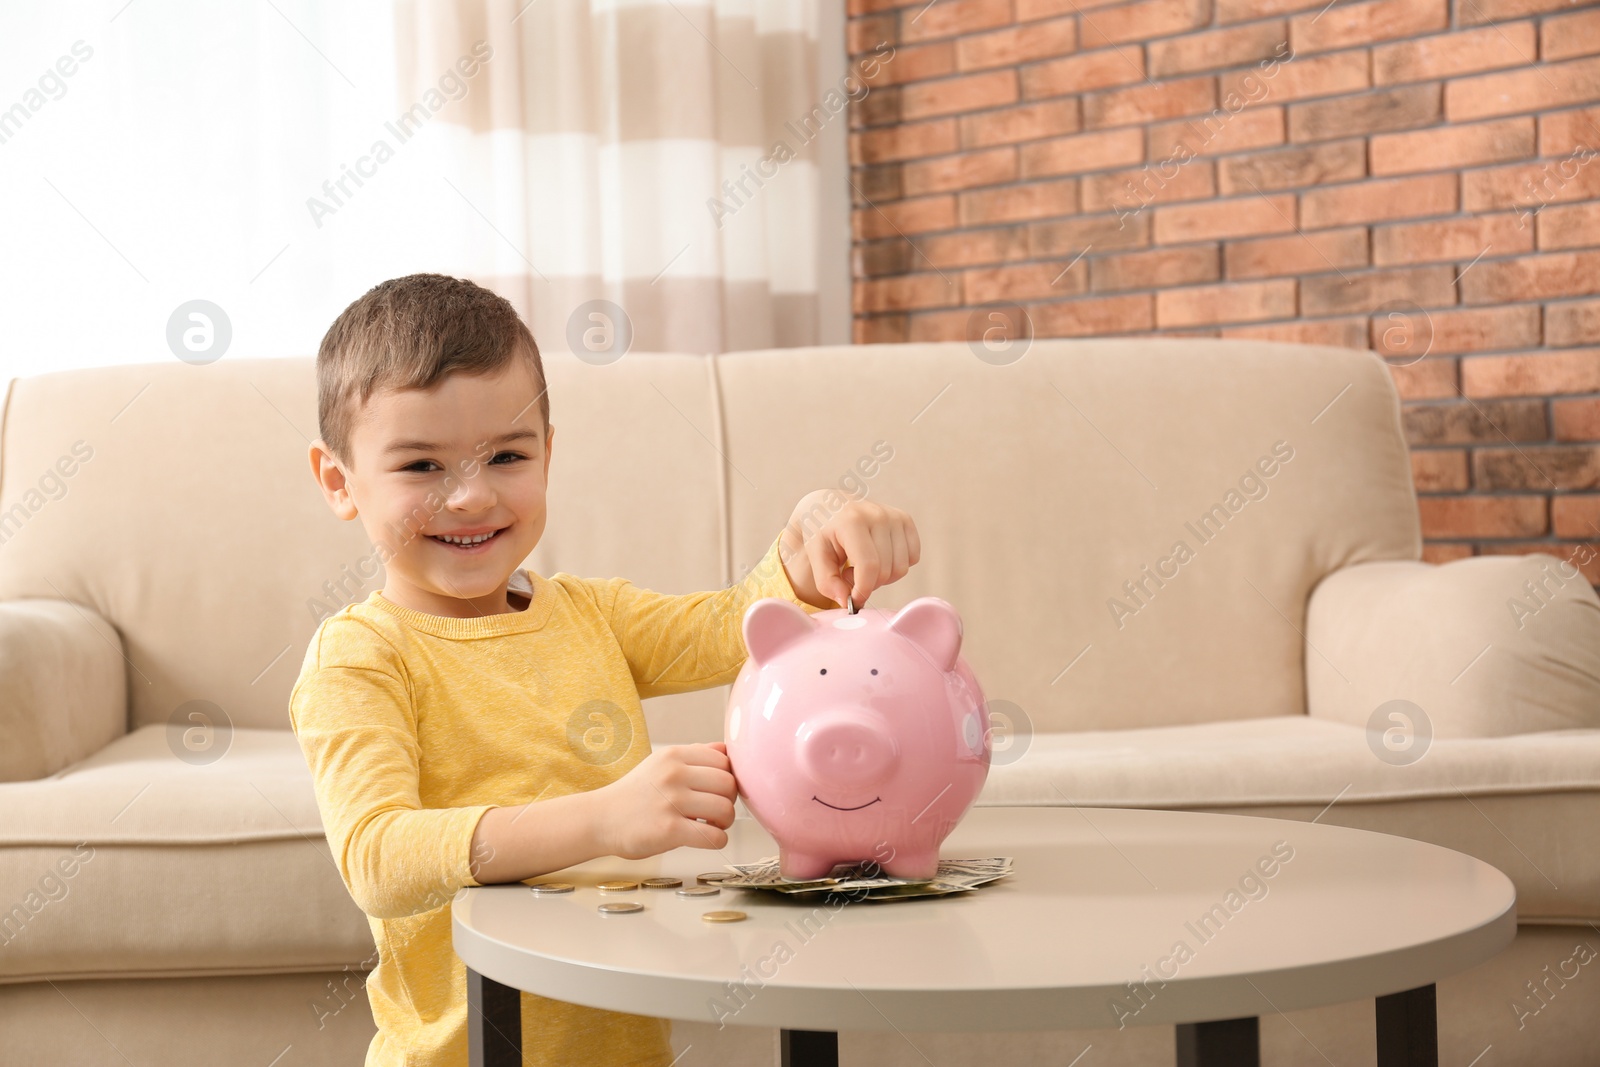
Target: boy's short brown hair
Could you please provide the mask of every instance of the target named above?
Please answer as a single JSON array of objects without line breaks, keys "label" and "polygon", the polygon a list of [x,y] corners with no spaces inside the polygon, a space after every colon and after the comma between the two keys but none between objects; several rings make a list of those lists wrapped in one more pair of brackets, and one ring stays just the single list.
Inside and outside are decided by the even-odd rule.
[{"label": "boy's short brown hair", "polygon": [[319,432],[324,443],[341,462],[351,463],[351,430],[359,410],[379,388],[427,389],[448,375],[493,373],[520,355],[527,361],[539,391],[538,404],[545,427],[549,426],[549,397],[540,354],[532,334],[507,299],[470,281],[439,274],[420,273],[384,281],[350,304],[336,319],[323,337],[317,356]]}]

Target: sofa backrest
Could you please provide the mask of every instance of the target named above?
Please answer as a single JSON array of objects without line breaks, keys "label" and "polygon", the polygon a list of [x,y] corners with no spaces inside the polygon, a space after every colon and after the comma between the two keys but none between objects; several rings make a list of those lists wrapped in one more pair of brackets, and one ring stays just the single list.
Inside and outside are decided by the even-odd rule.
[{"label": "sofa backrest", "polygon": [[[874,593],[869,607],[889,610],[923,594],[945,597],[963,614],[966,656],[996,708],[1040,731],[1165,724],[1303,713],[1303,617],[1309,590],[1330,570],[1365,560],[1418,558],[1420,533],[1397,397],[1385,367],[1371,352],[1264,342],[1163,339],[1037,341],[1018,362],[992,366],[960,343],[822,347],[707,357],[634,353],[606,367],[547,353],[554,438],[548,532],[527,563],[537,572],[627,576],[641,586],[675,593],[727,585],[756,561],[805,491],[836,486],[909,511],[921,535],[923,559],[903,581]],[[167,722],[187,700],[211,700],[238,726],[287,728],[287,696],[319,617],[382,586],[381,571],[358,523],[336,520],[312,480],[306,450],[316,435],[314,361],[300,358],[122,366],[49,374],[12,382],[0,431],[0,599],[58,596],[95,609],[121,632],[128,662],[131,726]],[[652,736],[657,743],[719,737],[725,689],[649,701]]]}]

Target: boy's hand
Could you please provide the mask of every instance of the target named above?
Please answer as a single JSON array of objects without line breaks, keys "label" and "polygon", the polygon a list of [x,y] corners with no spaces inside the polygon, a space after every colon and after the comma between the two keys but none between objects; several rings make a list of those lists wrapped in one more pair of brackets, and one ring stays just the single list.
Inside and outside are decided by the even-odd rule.
[{"label": "boy's hand", "polygon": [[606,853],[628,859],[642,859],[682,846],[720,849],[728,843],[726,829],[732,825],[735,815],[736,784],[724,742],[665,746],[653,752],[624,777],[595,791],[601,801],[600,834]]},{"label": "boy's hand", "polygon": [[[838,491],[821,489],[802,498],[780,537],[780,557],[791,584],[801,601],[822,608],[843,607],[850,596],[859,610],[874,590],[898,580],[920,559],[920,543],[914,522],[904,510],[864,500],[850,500],[830,515],[824,500]],[[818,525],[818,517],[828,517]]]}]

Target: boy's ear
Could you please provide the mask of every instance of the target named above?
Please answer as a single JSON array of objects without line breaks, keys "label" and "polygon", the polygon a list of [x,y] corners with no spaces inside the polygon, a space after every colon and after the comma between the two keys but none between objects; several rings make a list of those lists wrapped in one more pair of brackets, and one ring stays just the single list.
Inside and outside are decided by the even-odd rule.
[{"label": "boy's ear", "polygon": [[311,443],[309,457],[313,474],[331,510],[342,520],[348,521],[357,517],[358,512],[349,488],[346,474],[326,444],[319,438]]}]

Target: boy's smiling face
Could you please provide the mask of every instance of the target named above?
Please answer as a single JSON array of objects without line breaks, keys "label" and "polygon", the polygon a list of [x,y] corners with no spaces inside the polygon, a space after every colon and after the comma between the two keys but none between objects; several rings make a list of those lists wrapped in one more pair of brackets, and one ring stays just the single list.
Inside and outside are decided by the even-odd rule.
[{"label": "boy's smiling face", "polygon": [[[483,375],[451,374],[428,390],[378,390],[361,409],[351,428],[351,468],[343,469],[320,439],[311,448],[311,464],[331,508],[343,519],[359,517],[374,546],[385,550],[385,598],[423,613],[466,619],[516,610],[507,598],[507,580],[540,540],[546,524],[546,495],[553,429],[543,426],[534,374],[520,357],[495,373]],[[485,533],[494,535],[470,547],[448,544],[445,537],[476,539]]]}]

